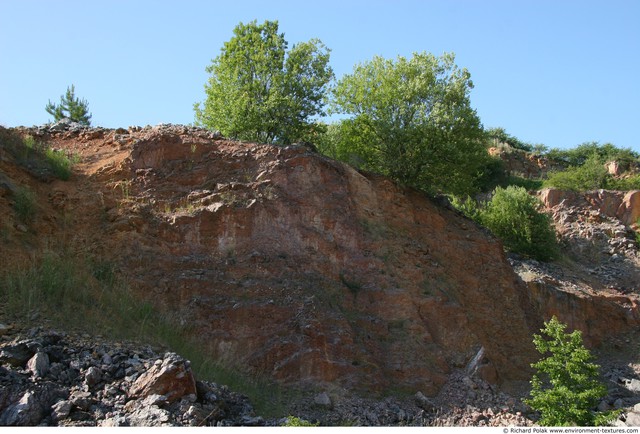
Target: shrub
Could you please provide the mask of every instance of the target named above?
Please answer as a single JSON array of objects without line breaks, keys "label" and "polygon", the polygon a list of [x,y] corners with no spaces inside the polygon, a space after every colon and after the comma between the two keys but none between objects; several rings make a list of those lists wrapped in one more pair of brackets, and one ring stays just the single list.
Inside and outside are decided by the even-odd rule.
[{"label": "shrub", "polygon": [[610,176],[601,158],[596,155],[591,155],[582,165],[570,167],[564,171],[554,172],[550,174],[548,179],[544,183],[544,187],[552,187],[565,190],[584,191],[606,188],[608,179]]},{"label": "shrub", "polygon": [[609,179],[606,188],[614,190],[628,191],[631,190],[640,190],[640,174],[636,174],[626,178],[622,178],[618,179],[612,178]]},{"label": "shrub", "polygon": [[455,209],[462,213],[469,218],[478,222],[480,221],[481,210],[475,200],[468,196],[464,199],[457,196],[449,196],[450,203]]},{"label": "shrub", "polygon": [[540,425],[547,426],[583,426],[604,425],[617,415],[613,412],[598,412],[594,410],[599,400],[606,395],[607,389],[599,380],[599,366],[592,362],[593,358],[589,351],[583,345],[581,332],[564,333],[566,326],[554,316],[541,331],[548,339],[544,338],[540,335],[534,335],[534,345],[541,355],[549,355],[531,366],[538,371],[531,380],[532,389],[530,393],[531,399],[526,399],[525,403],[541,413]]},{"label": "shrub", "polygon": [[626,178],[615,178],[609,174],[605,166],[604,159],[594,154],[587,159],[582,165],[570,167],[563,171],[550,173],[548,180],[543,183],[544,187],[552,187],[566,190],[581,191],[585,191],[601,189],[622,190],[624,191],[629,190],[640,189],[640,175],[633,175]]},{"label": "shrub", "polygon": [[557,245],[555,233],[548,216],[538,211],[539,201],[534,197],[528,194],[526,190],[521,187],[510,186],[505,188],[495,188],[493,197],[479,213],[479,222],[490,229],[492,233],[501,239],[508,250],[544,261],[553,260],[557,255]]},{"label": "shrub", "polygon": [[528,191],[536,190],[540,190],[543,186],[543,181],[539,179],[533,179],[516,176],[509,176],[503,184],[504,187],[511,185],[520,187],[524,188]]},{"label": "shrub", "polygon": [[596,157],[603,161],[609,161],[614,160],[626,162],[638,161],[640,158],[640,154],[629,149],[619,148],[612,144],[608,143],[602,145],[597,142],[588,142],[580,145],[575,148],[566,150],[562,150],[555,148],[548,151],[546,155],[551,159],[564,162],[570,166],[580,166],[586,163],[591,158]]}]

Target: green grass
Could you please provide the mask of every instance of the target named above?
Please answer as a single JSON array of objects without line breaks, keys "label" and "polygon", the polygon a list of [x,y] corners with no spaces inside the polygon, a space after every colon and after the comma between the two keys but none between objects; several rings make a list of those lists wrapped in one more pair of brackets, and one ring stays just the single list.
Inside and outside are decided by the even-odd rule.
[{"label": "green grass", "polygon": [[36,212],[36,195],[29,189],[25,187],[20,187],[17,191],[14,196],[14,210],[19,219],[24,223],[26,223],[33,219]]},{"label": "green grass", "polygon": [[64,151],[55,150],[47,147],[44,151],[44,155],[52,171],[56,177],[62,180],[68,180],[72,173],[73,166],[79,162],[79,156],[77,155],[68,156]]},{"label": "green grass", "polygon": [[46,324],[67,330],[98,334],[114,340],[129,340],[157,346],[174,351],[191,361],[196,378],[226,385],[232,390],[248,395],[257,412],[266,417],[285,417],[284,402],[292,397],[292,393],[260,376],[252,376],[221,364],[211,358],[200,342],[192,338],[189,330],[176,324],[149,302],[133,295],[125,281],[119,277],[116,269],[111,263],[95,259],[85,260],[67,254],[63,255],[49,252],[38,261],[0,273],[0,307],[8,318],[16,320],[27,327]]},{"label": "green grass", "polygon": [[42,173],[52,175],[57,178],[63,180],[68,180],[72,173],[73,166],[81,160],[78,154],[70,154],[62,150],[54,150],[47,143],[41,142],[29,135],[22,136],[14,131],[6,129],[0,129],[0,145],[9,151],[15,158],[18,164],[33,172],[40,174]]}]

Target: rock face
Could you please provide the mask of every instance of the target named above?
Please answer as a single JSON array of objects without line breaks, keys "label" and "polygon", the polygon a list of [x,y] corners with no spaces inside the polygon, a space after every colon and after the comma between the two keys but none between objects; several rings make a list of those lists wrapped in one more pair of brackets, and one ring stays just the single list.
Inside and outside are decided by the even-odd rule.
[{"label": "rock face", "polygon": [[550,171],[565,169],[559,163],[546,157],[527,152],[523,150],[517,149],[504,144],[499,146],[495,146],[488,149],[490,155],[500,158],[504,165],[504,169],[509,176],[517,176],[529,179],[537,179],[546,178]]},{"label": "rock face", "polygon": [[636,190],[625,192],[601,190],[585,192],[577,192],[554,189],[546,189],[541,191],[539,195],[544,204],[549,210],[562,204],[566,208],[574,207],[589,208],[605,216],[618,219],[623,224],[629,226],[636,224],[640,218],[640,191]]},{"label": "rock face", "polygon": [[[228,141],[206,130],[168,125],[115,131],[60,126],[19,131],[81,156],[75,180],[38,186],[52,215],[65,215],[65,221],[73,226],[73,240],[118,263],[133,287],[201,337],[204,351],[232,366],[242,366],[285,382],[335,383],[356,389],[381,391],[393,385],[434,395],[454,368],[464,367],[483,346],[495,382],[526,381],[534,354],[530,337],[537,324],[525,289],[503,256],[501,244],[463,217],[416,192],[403,189],[381,177],[367,175],[298,146],[281,147]],[[63,233],[55,223],[59,218],[31,222],[29,230],[55,237]]]},{"label": "rock face", "polygon": [[640,292],[640,255],[632,222],[639,211],[635,203],[639,197],[640,191],[621,192],[600,190],[580,193],[553,189],[544,189],[538,195],[553,220],[566,258],[562,264],[543,264],[533,261],[513,260],[514,268],[528,287],[537,310],[545,319],[555,315],[572,329],[581,330],[588,345],[596,346],[616,336],[638,330],[640,326],[640,305],[638,296]]},{"label": "rock face", "polygon": [[[203,351],[224,363],[290,383],[333,384],[362,391],[383,391],[391,387],[435,396],[453,370],[465,368],[481,349],[485,352],[477,372],[486,379],[501,384],[529,380],[531,363],[536,357],[530,335],[538,330],[545,311],[512,269],[499,242],[469,220],[414,191],[401,188],[383,177],[365,174],[299,146],[278,147],[225,140],[217,134],[197,128],[166,125],[113,130],[84,128],[60,123],[57,127],[11,130],[14,135],[30,135],[59,149],[80,154],[81,161],[69,182],[56,181],[36,167],[20,167],[10,152],[3,152],[0,167],[7,179],[5,185],[28,184],[38,197],[39,213],[30,223],[21,223],[12,209],[12,188],[0,195],[0,214],[6,222],[2,257],[27,258],[19,226],[39,239],[53,240],[113,262],[137,293],[147,298],[200,339]],[[140,385],[136,392],[148,397],[158,392],[154,387]]]}]

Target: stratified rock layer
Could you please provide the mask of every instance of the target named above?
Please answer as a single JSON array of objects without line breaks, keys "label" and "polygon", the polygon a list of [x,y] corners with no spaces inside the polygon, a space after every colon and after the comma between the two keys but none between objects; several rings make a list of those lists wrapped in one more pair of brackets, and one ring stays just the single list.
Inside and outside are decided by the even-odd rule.
[{"label": "stratified rock layer", "polygon": [[[10,152],[1,153],[0,212],[7,221],[3,257],[19,258],[30,255],[18,241],[25,230],[43,239],[114,261],[127,276],[132,288],[166,311],[198,338],[203,350],[230,365],[294,383],[333,384],[366,391],[384,391],[391,387],[434,396],[454,369],[463,368],[481,351],[485,351],[480,372],[486,379],[500,383],[529,380],[531,363],[536,357],[530,338],[541,324],[540,312],[526,287],[507,262],[500,243],[466,218],[414,191],[403,189],[383,177],[368,175],[317,154],[303,146],[278,147],[225,140],[207,130],[167,125],[123,130],[86,129],[75,126],[14,130],[12,134],[30,135],[57,148],[80,154],[81,161],[70,181],[59,181],[28,167],[18,168]],[[16,185],[28,184],[37,193],[42,210],[28,226],[21,224],[10,206]]]}]

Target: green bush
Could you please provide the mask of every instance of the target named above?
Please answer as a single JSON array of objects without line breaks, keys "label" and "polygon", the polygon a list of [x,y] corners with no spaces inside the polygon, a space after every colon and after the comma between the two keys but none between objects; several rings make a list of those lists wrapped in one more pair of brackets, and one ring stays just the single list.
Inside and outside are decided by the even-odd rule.
[{"label": "green bush", "polygon": [[601,145],[597,142],[588,142],[580,145],[575,148],[566,150],[561,150],[556,148],[549,150],[546,154],[548,158],[566,163],[570,166],[580,166],[584,164],[591,158],[595,157],[604,162],[613,160],[625,162],[630,162],[639,161],[640,154],[630,149],[619,148],[612,144],[608,143]]},{"label": "green bush", "polygon": [[492,233],[501,239],[508,250],[540,260],[547,261],[554,259],[558,252],[555,232],[547,215],[538,211],[539,201],[534,197],[528,194],[526,190],[521,187],[510,186],[506,188],[497,187],[494,191],[493,198],[479,212],[478,221],[491,230]]},{"label": "green bush", "polygon": [[543,184],[544,187],[551,187],[565,190],[582,191],[588,191],[600,189],[620,190],[625,191],[629,190],[640,189],[640,175],[633,175],[626,178],[614,178],[607,170],[605,166],[605,160],[601,157],[595,154],[587,158],[582,165],[576,166],[572,166],[565,170],[551,173],[548,178]]},{"label": "green bush", "polygon": [[551,173],[548,179],[543,183],[544,187],[551,187],[565,190],[582,191],[586,191],[606,188],[609,175],[603,161],[600,157],[593,155],[586,160],[582,165],[576,166],[572,166],[565,170]]},{"label": "green bush", "polygon": [[475,200],[468,196],[464,199],[456,196],[448,196],[452,206],[457,210],[473,220],[480,222],[481,209],[478,205]]},{"label": "green bush", "polygon": [[562,323],[554,316],[541,331],[548,339],[544,338],[540,335],[534,335],[534,345],[541,354],[548,356],[531,365],[537,372],[531,380],[532,389],[530,393],[531,399],[525,399],[525,403],[541,413],[540,426],[586,426],[605,425],[618,414],[614,412],[598,412],[594,410],[598,403],[607,393],[607,387],[599,381],[599,366],[592,362],[593,358],[589,351],[583,345],[581,331],[575,331],[569,334],[564,332],[566,325]]},{"label": "green bush", "polygon": [[524,188],[528,191],[539,190],[543,187],[543,181],[539,179],[533,179],[516,176],[513,175],[508,177],[502,185],[503,187],[510,186],[515,186]]},{"label": "green bush", "polygon": [[622,178],[618,179],[612,178],[609,179],[607,185],[607,189],[626,191],[633,190],[640,190],[640,174],[636,174],[626,178]]}]

